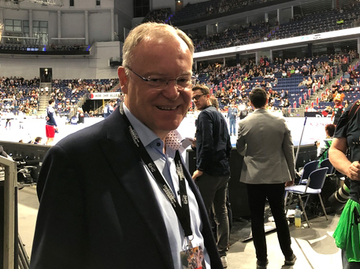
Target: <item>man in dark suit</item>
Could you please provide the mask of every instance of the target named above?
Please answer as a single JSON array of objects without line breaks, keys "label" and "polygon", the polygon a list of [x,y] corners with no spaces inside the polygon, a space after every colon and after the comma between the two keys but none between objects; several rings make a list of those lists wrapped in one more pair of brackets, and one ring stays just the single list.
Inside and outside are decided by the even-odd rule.
[{"label": "man in dark suit", "polygon": [[50,149],[43,163],[38,183],[38,194],[40,202],[32,253],[30,269],[39,269],[146,268],[180,269],[189,267],[187,263],[193,258],[189,253],[197,253],[200,268],[222,268],[203,201],[178,153],[179,141],[172,135],[187,113],[191,98],[191,83],[193,46],[191,41],[182,31],[165,24],[145,23],[133,29],[125,41],[123,49],[123,66],[119,67],[118,73],[122,90],[125,95],[124,104],[103,121],[69,136],[58,143]]},{"label": "man in dark suit", "polygon": [[228,183],[230,176],[230,167],[229,160],[232,147],[225,118],[216,108],[211,105],[210,96],[210,91],[208,86],[198,84],[193,87],[193,98],[196,108],[201,111],[196,121],[196,157],[197,161],[196,168],[192,176],[198,186],[206,207],[208,214],[214,213],[217,233],[216,239],[218,249],[224,269],[227,268],[228,264],[226,254],[229,247],[229,227],[228,212],[226,204]]}]

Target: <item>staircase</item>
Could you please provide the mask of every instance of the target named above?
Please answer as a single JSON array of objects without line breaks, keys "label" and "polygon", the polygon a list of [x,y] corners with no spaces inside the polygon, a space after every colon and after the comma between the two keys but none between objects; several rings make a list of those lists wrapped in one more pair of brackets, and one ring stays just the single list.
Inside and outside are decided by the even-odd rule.
[{"label": "staircase", "polygon": [[52,88],[52,87],[51,83],[46,83],[42,82],[40,85],[40,88],[44,88],[44,90],[47,86],[48,90],[48,95],[44,94],[43,95],[39,95],[38,102],[39,100],[39,106],[38,113],[39,115],[43,115],[46,113],[46,109],[48,105],[48,101],[50,100],[50,95]]}]

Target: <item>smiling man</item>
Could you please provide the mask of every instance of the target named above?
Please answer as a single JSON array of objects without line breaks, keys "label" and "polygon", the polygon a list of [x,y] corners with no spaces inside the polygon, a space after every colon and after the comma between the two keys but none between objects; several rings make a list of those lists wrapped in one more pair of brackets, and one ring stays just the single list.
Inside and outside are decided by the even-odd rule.
[{"label": "smiling man", "polygon": [[[123,66],[118,68],[118,73],[122,90],[125,95],[124,103],[105,120],[66,138],[50,149],[44,161],[38,183],[38,194],[40,203],[30,267],[34,269],[61,268],[165,268],[222,268],[221,263],[212,234],[205,207],[198,191],[184,165],[178,150],[180,142],[172,131],[178,127],[186,114],[190,103],[192,87],[191,83],[193,47],[191,40],[181,31],[165,24],[145,23],[133,29],[125,41],[123,49]],[[195,256],[198,264],[194,265],[189,263]]]}]

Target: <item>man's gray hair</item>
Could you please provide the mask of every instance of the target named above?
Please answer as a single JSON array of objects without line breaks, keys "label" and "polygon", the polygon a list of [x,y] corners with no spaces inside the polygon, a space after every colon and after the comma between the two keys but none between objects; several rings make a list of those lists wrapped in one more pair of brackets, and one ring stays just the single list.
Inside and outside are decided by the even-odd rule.
[{"label": "man's gray hair", "polygon": [[132,54],[133,50],[140,42],[146,38],[149,39],[157,39],[160,37],[173,36],[177,36],[181,38],[185,42],[189,49],[192,54],[194,53],[194,48],[192,40],[181,30],[170,25],[152,22],[148,22],[140,25],[131,30],[124,43],[123,50],[123,59],[122,66],[126,67],[127,66],[131,66],[132,59],[133,55]]}]

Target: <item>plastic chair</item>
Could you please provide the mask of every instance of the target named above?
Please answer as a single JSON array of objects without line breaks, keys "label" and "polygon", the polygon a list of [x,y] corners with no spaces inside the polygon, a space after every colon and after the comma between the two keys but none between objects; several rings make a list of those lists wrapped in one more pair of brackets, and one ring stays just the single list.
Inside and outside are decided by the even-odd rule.
[{"label": "plastic chair", "polygon": [[[328,169],[327,167],[317,169],[311,173],[309,177],[306,185],[297,185],[284,188],[286,192],[292,194],[290,200],[290,205],[292,201],[292,196],[293,194],[298,196],[302,210],[309,228],[310,225],[305,209],[308,201],[311,194],[318,194],[319,199],[326,219],[327,221],[328,219],[322,198],[321,197],[321,191],[325,181]],[[302,199],[303,197],[307,197],[304,203]],[[286,208],[286,203],[285,206]]]},{"label": "plastic chair", "polygon": [[311,173],[312,172],[318,168],[319,160],[313,160],[315,161],[311,161],[305,164],[303,168],[303,172],[299,182],[299,184],[306,184],[308,178]]},{"label": "plastic chair", "polygon": [[330,174],[333,174],[334,170],[334,168],[330,161],[329,162],[329,158],[325,159],[320,163],[320,168],[326,167],[328,168],[328,172],[326,173]]},{"label": "plastic chair", "polygon": [[[311,173],[312,172],[317,169],[318,169],[319,160],[313,160],[315,161],[311,161],[305,164],[303,168],[301,177],[300,180],[295,184],[305,185],[307,184],[308,178]],[[288,199],[288,192],[285,192],[284,202],[286,206],[286,204]],[[287,210],[284,211],[287,213]],[[292,198],[291,196],[290,200]]]}]

